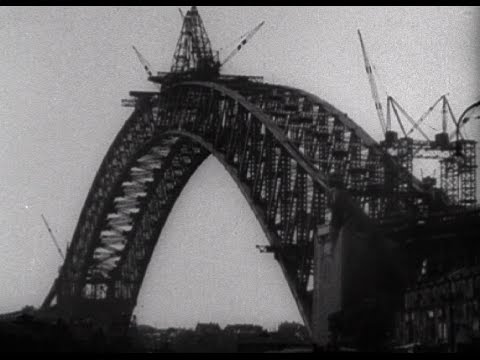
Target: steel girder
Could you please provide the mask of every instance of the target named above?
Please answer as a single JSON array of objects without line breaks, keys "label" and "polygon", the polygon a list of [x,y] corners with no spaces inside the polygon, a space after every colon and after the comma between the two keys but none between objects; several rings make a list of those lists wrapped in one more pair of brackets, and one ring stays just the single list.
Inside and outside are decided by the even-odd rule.
[{"label": "steel girder", "polygon": [[406,211],[412,206],[424,207],[426,196],[420,190],[394,194],[396,175],[405,171],[378,148],[374,141],[356,124],[330,105],[300,90],[257,83],[233,82],[226,84],[202,82],[186,82],[167,87],[157,94],[138,94],[136,108],[113,142],[98,171],[85,203],[55,289],[58,307],[70,316],[96,316],[100,308],[113,312],[111,316],[131,315],[152,253],[173,204],[196,169],[209,154],[214,154],[228,170],[242,191],[263,228],[281,266],[306,324],[310,322],[313,267],[313,243],[322,227],[333,219],[327,203],[334,187],[348,189],[365,212],[375,218],[400,211]]}]

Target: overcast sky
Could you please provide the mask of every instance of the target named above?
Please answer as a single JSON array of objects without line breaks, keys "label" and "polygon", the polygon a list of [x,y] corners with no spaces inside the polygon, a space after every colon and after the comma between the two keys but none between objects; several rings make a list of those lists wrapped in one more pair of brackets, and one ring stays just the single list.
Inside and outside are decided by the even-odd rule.
[{"label": "overcast sky", "polygon": [[[127,97],[130,90],[153,90],[131,48],[134,44],[157,70],[169,70],[182,19],[176,7],[15,8],[1,7],[0,12],[0,127],[0,312],[17,310],[25,305],[40,305],[55,277],[61,261],[41,220],[44,213],[63,247],[70,241],[90,185],[106,151],[132,109],[120,107],[120,100]],[[263,20],[267,23],[251,42],[225,68],[223,72],[265,76],[267,81],[300,87],[327,100],[349,115],[378,140],[381,134],[364,68],[356,30],[361,29],[370,55],[380,74],[379,83],[383,100],[387,89],[416,119],[441,95],[448,92],[452,107],[457,116],[469,105],[480,98],[478,79],[480,63],[480,9],[470,7],[373,8],[319,7],[205,7],[199,8],[214,48],[233,49],[233,41]],[[254,245],[266,242],[264,235],[237,188],[217,161],[210,158],[187,186],[169,219],[157,247],[140,295],[137,311],[140,322],[163,326],[193,326],[197,321],[234,322],[254,322],[272,328],[282,320],[300,321],[300,317],[278,266],[271,255],[258,254]]]}]

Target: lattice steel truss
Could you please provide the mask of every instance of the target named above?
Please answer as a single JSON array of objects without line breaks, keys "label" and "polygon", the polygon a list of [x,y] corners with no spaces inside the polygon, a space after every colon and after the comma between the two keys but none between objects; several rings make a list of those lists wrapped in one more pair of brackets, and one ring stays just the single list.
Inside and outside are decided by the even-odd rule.
[{"label": "lattice steel truss", "polygon": [[464,157],[463,162],[459,165],[460,188],[459,201],[461,205],[469,206],[477,204],[476,193],[476,186],[477,182],[476,177],[477,166],[476,155],[476,142],[471,140],[461,140],[461,145]]},{"label": "lattice steel truss", "polygon": [[[399,138],[397,132],[390,130],[386,131],[385,139],[381,144],[385,151],[389,153],[407,172],[411,173],[414,166],[418,166],[421,160],[435,160],[434,164],[440,167],[440,189],[451,205],[462,207],[466,210],[476,204],[476,141],[464,139],[461,129],[472,118],[477,119],[475,111],[479,104],[474,104],[466,110],[461,118],[456,120],[446,96],[442,95],[418,121],[414,122],[410,115],[400,106],[396,100],[389,96],[387,102],[387,128],[391,130],[391,113],[393,112],[404,136]],[[430,139],[420,126],[427,117],[439,104],[442,104],[441,113],[442,131],[436,134],[434,140]],[[394,187],[394,193],[398,195],[409,188],[409,178],[400,178],[392,173],[392,181],[398,182]],[[427,187],[429,183],[432,188],[436,185],[437,179],[429,176],[423,179]],[[407,133],[400,114],[414,126]],[[456,128],[452,133],[447,133],[447,119]],[[414,139],[409,135],[417,131],[423,136],[422,140]]]},{"label": "lattice steel truss", "polygon": [[[428,195],[423,193],[418,181],[396,163],[354,122],[327,103],[305,92],[290,88],[257,83],[247,83],[243,80],[224,83],[186,82],[162,88],[161,93],[137,93],[136,108],[112,144],[97,174],[84,206],[55,291],[58,307],[70,317],[99,316],[112,318],[131,314],[152,253],[173,204],[195,170],[210,153],[217,157],[235,179],[261,224],[282,267],[305,321],[309,322],[312,303],[313,242],[319,229],[333,220],[328,205],[328,197],[335,188],[347,189],[366,213],[377,219],[392,214],[408,214],[410,205],[428,210]],[[410,190],[399,197],[392,197],[393,191],[402,191],[395,182],[386,181],[385,173],[394,171],[410,179]]]},{"label": "lattice steel truss", "polygon": [[445,192],[449,199],[450,199],[454,202],[458,202],[459,198],[459,164],[454,158],[450,157],[445,159],[441,160],[441,172],[440,176],[441,180],[441,187]]}]

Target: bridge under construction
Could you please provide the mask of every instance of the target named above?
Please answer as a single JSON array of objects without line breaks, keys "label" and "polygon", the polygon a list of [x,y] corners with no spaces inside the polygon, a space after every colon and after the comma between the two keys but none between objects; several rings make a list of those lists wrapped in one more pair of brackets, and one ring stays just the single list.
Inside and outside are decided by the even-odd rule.
[{"label": "bridge under construction", "polygon": [[[221,162],[243,193],[270,243],[259,250],[274,253],[314,342],[318,347],[351,348],[362,350],[401,349],[412,345],[437,346],[453,352],[459,333],[480,334],[480,248],[478,240],[480,229],[480,209],[477,203],[477,177],[476,140],[466,138],[465,127],[479,119],[480,103],[474,104],[456,118],[445,94],[418,119],[413,119],[394,97],[388,96],[385,116],[378,92],[373,67],[360,31],[360,47],[384,139],[378,143],[351,118],[324,100],[303,90],[265,82],[261,76],[243,76],[222,74],[222,66],[248,45],[263,23],[246,33],[228,56],[222,60],[212,46],[197,8],[193,7],[182,16],[183,23],[169,72],[155,72],[138,50],[134,48],[150,81],[159,87],[157,92],[132,91],[122,105],[132,107],[132,113],[112,143],[92,183],[59,274],[42,306],[43,314],[53,314],[73,324],[89,318],[113,336],[127,332],[142,283],[153,252],[168,216],[189,178],[209,155],[213,155]],[[439,177],[418,177],[413,174],[417,162],[426,159],[435,162],[439,169]],[[430,115],[437,110],[441,112],[441,130],[431,139],[423,128]]]}]

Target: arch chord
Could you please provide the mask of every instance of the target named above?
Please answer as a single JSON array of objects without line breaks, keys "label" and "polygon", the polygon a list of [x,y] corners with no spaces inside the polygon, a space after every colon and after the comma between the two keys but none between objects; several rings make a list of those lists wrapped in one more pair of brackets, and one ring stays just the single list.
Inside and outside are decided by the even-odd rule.
[{"label": "arch chord", "polygon": [[399,178],[391,175],[403,171],[394,161],[380,151],[372,139],[359,127],[330,105],[299,90],[262,84],[225,84],[202,82],[186,82],[163,88],[159,94],[139,95],[134,112],[124,125],[110,147],[98,171],[83,208],[56,289],[58,307],[70,316],[102,316],[103,320],[132,314],[151,255],[174,203],[191,176],[210,153],[216,156],[230,173],[243,193],[261,225],[282,268],[306,324],[310,321],[312,309],[313,243],[320,235],[322,227],[330,223],[332,215],[326,201],[335,187],[344,188],[352,194],[361,208],[371,217],[380,218],[383,213],[406,212],[411,206],[423,206],[427,198],[413,180],[414,192],[408,192],[398,184]]}]

